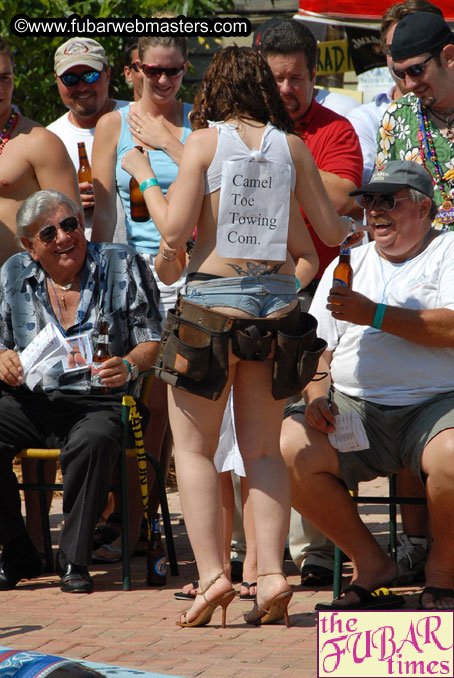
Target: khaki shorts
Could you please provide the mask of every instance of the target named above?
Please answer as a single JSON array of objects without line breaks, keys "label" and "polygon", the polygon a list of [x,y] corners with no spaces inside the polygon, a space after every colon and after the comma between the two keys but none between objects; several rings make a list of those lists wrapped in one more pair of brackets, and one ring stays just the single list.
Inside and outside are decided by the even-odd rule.
[{"label": "khaki shorts", "polygon": [[[361,418],[370,443],[370,449],[353,452],[338,452],[340,468],[343,479],[349,490],[356,490],[359,482],[372,480],[378,476],[387,476],[408,468],[424,481],[424,475],[420,467],[421,454],[427,444],[441,431],[454,427],[454,391],[450,391],[432,397],[418,404],[400,407],[393,407],[375,404],[358,398],[348,396],[335,391],[333,400],[341,414],[353,411],[357,412]],[[290,416],[296,413],[304,413],[304,405],[301,401],[287,407],[284,416]]]}]

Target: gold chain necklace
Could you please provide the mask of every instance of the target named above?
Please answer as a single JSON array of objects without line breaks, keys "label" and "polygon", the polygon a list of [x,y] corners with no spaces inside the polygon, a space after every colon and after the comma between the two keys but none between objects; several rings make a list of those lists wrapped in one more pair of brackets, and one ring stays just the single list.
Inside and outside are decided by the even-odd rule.
[{"label": "gold chain necklace", "polygon": [[49,283],[54,293],[58,304],[58,296],[55,287],[59,288],[62,292],[61,297],[60,295],[60,300],[63,305],[64,310],[67,311],[66,297],[72,286],[75,278],[72,279],[71,282],[66,285],[62,285],[53,280],[49,277]]}]

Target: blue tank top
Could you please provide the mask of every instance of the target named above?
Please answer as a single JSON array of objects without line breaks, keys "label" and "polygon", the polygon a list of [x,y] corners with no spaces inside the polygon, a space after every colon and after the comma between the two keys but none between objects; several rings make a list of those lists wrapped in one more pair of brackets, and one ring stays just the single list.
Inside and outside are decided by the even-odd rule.
[{"label": "blue tank top", "polygon": [[[145,222],[135,222],[131,220],[130,210],[129,184],[131,176],[121,168],[121,161],[126,152],[136,145],[133,140],[126,120],[126,116],[129,110],[129,106],[125,106],[119,110],[122,119],[120,136],[118,141],[115,167],[117,189],[122,202],[126,217],[128,244],[137,251],[156,255],[159,249],[161,236],[152,219]],[[176,178],[178,171],[178,165],[172,160],[168,154],[161,150],[148,150],[150,163],[161,187],[165,195],[169,186]],[[188,116],[193,105],[184,102],[183,125],[183,131],[180,141],[183,145],[191,132]]]}]

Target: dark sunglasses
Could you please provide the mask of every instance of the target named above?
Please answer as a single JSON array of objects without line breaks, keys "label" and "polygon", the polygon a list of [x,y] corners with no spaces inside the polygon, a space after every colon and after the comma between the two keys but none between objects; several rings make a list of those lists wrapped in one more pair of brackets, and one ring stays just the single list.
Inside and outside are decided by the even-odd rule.
[{"label": "dark sunglasses", "polygon": [[[44,227],[39,231],[37,235],[43,243],[48,244],[52,242],[55,238],[57,234],[57,226],[53,225],[49,225]],[[77,218],[73,216],[69,216],[64,218],[59,222],[58,226],[66,233],[70,233],[76,230],[79,226],[79,222]]]},{"label": "dark sunglasses", "polygon": [[435,55],[430,55],[423,61],[419,63],[410,66],[402,70],[396,69],[393,65],[392,70],[394,75],[399,79],[404,80],[406,75],[413,77],[418,77],[422,75],[426,69],[426,63]]},{"label": "dark sunglasses", "polygon": [[396,206],[398,202],[403,200],[408,199],[408,196],[397,198],[394,195],[366,193],[359,196],[359,202],[364,209],[372,209],[378,202],[378,206],[385,211],[392,211]]},{"label": "dark sunglasses", "polygon": [[134,63],[129,64],[129,68],[130,70],[134,70],[135,72],[139,72],[139,66],[136,62],[132,62]]},{"label": "dark sunglasses", "polygon": [[159,78],[163,72],[169,79],[180,77],[184,72],[185,65],[174,67],[167,68],[159,66],[154,66],[146,64],[141,64],[140,66],[143,72],[147,78]]},{"label": "dark sunglasses", "polygon": [[68,87],[72,87],[78,84],[80,80],[87,84],[92,84],[98,81],[100,77],[101,72],[94,70],[88,70],[83,73],[79,75],[73,72],[69,72],[62,74],[64,75],[59,76],[64,85]]}]

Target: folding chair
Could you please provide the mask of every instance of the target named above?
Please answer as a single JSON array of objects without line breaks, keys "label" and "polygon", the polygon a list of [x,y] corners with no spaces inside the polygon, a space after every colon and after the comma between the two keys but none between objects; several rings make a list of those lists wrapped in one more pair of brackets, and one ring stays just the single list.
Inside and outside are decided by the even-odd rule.
[{"label": "folding chair", "polygon": [[[393,559],[397,561],[397,517],[396,504],[406,504],[421,505],[426,504],[426,499],[421,497],[404,497],[396,496],[396,475],[389,475],[389,491],[388,496],[383,497],[375,496],[367,496],[353,495],[352,498],[355,503],[384,505],[389,505],[389,534],[390,554]],[[337,598],[341,592],[342,568],[341,550],[335,545],[334,558],[334,569],[333,598]]]},{"label": "folding chair", "polygon": [[[122,421],[122,444],[119,459],[122,543],[122,567],[123,589],[128,592],[131,588],[129,535],[129,520],[126,457],[137,458],[138,452],[137,446],[129,447],[130,414],[131,408],[135,406],[135,400],[131,395],[127,395],[123,400],[121,417]],[[20,483],[19,488],[23,490],[34,490],[38,492],[44,545],[46,568],[50,571],[55,571],[46,494],[49,491],[61,491],[64,486],[60,483],[46,483],[44,475],[44,461],[59,459],[60,449],[50,449],[30,448],[22,450],[16,457],[20,459],[32,459],[37,460],[37,482]],[[178,569],[165,485],[162,469],[158,460],[142,448],[141,452],[152,466],[155,473],[162,513],[167,553],[169,561],[171,574],[178,577]],[[153,372],[147,371],[138,376],[142,381],[140,393],[140,401],[146,404],[153,379]]]}]

